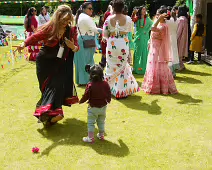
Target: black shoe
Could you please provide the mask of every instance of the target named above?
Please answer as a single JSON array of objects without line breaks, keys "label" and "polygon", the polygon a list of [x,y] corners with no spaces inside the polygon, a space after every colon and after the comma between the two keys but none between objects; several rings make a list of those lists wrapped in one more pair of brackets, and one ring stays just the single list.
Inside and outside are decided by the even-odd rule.
[{"label": "black shoe", "polygon": [[46,122],[50,119],[49,118],[48,112],[43,113],[39,118],[39,121],[42,122]]}]

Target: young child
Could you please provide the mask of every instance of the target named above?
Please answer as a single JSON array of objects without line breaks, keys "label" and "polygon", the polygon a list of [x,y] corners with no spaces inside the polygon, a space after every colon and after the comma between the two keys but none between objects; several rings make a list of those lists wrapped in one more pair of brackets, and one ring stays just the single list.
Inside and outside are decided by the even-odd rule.
[{"label": "young child", "polygon": [[98,130],[99,128],[99,133],[97,134],[97,138],[101,139],[99,140],[104,140],[105,125],[106,113],[107,104],[110,103],[111,99],[111,92],[110,87],[107,82],[104,81],[103,70],[101,66],[99,65],[95,65],[91,67],[88,65],[86,66],[86,70],[90,75],[90,80],[91,82],[87,84],[85,92],[81,100],[80,99],[80,104],[84,103],[84,102],[88,101],[89,106],[88,107],[88,136],[83,138],[83,141],[88,143],[92,143],[94,142],[94,138],[95,124],[97,121]]},{"label": "young child", "polygon": [[188,64],[193,64],[194,62],[194,52],[197,52],[198,54],[198,63],[202,62],[201,61],[201,55],[203,43],[203,36],[205,36],[206,32],[204,24],[202,22],[202,16],[201,14],[197,14],[196,17],[196,24],[194,25],[194,29],[191,37],[190,54],[190,62],[189,60]]}]

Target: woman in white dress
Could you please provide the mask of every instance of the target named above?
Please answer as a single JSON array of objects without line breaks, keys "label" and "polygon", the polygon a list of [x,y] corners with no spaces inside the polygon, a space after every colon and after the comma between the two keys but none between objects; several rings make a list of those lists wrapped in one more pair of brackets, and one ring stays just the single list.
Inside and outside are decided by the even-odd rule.
[{"label": "woman in white dress", "polygon": [[41,26],[48,22],[50,20],[50,16],[48,12],[47,11],[47,10],[45,6],[41,8],[41,14],[38,16],[39,26]]},{"label": "woman in white dress", "polygon": [[106,58],[106,70],[105,79],[109,84],[111,89],[111,93],[118,99],[126,98],[128,96],[139,91],[140,89],[132,73],[131,67],[128,63],[128,58],[130,50],[129,45],[128,33],[132,31],[132,25],[133,23],[130,17],[122,14],[124,6],[124,0],[114,0],[113,7],[114,15],[109,16],[106,20],[103,27],[103,37],[107,39]]},{"label": "woman in white dress", "polygon": [[179,60],[178,50],[177,39],[177,33],[178,23],[176,15],[176,12],[174,8],[173,8],[171,12],[171,18],[168,20],[166,22],[169,28],[170,40],[171,44],[172,58],[172,62],[169,63],[169,66],[171,70],[174,77],[176,77],[176,72],[174,71],[180,69]]}]

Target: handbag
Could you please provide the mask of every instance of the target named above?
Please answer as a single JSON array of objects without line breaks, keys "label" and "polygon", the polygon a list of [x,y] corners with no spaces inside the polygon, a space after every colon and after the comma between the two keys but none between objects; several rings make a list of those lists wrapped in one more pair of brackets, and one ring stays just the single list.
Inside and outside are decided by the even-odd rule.
[{"label": "handbag", "polygon": [[78,28],[79,32],[81,37],[83,41],[83,47],[86,48],[92,48],[96,47],[96,44],[94,39],[86,40],[84,40],[81,34],[81,32],[79,28],[78,26]]}]

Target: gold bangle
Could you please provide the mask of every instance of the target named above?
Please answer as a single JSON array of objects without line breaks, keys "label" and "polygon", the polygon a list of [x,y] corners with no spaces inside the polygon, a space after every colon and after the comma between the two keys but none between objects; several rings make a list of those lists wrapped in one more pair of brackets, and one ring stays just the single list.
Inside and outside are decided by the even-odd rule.
[{"label": "gold bangle", "polygon": [[79,47],[75,46],[74,49],[72,49],[73,52],[77,51],[77,48]]}]

